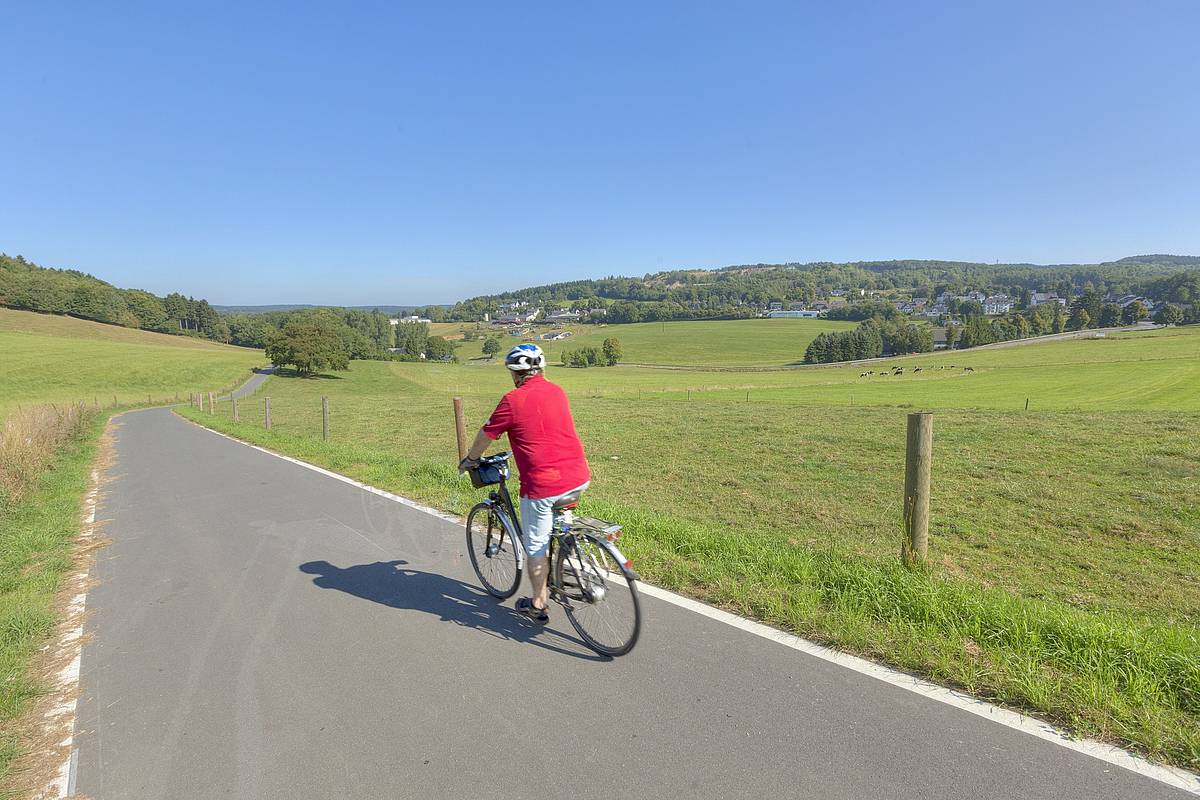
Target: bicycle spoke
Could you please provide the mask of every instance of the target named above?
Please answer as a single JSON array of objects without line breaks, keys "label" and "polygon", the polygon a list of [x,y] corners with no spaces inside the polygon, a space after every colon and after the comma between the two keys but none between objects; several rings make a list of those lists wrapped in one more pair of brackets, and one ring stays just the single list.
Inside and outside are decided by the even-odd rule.
[{"label": "bicycle spoke", "polygon": [[640,609],[635,586],[622,578],[618,581],[609,579],[621,575],[620,568],[607,549],[588,537],[578,537],[569,555],[563,560],[561,579],[568,599],[565,604],[568,617],[576,629],[594,650],[611,655],[618,655],[628,651],[636,640],[640,627]]},{"label": "bicycle spoke", "polygon": [[468,517],[467,528],[467,542],[469,555],[478,577],[486,590],[494,596],[502,598],[512,595],[519,584],[521,571],[517,554],[497,510],[485,504],[480,504],[473,509]]}]

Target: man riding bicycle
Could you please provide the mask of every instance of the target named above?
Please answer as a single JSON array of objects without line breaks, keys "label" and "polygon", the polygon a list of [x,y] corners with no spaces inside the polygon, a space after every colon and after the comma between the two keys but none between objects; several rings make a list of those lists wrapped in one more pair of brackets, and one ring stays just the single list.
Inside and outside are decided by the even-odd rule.
[{"label": "man riding bicycle", "polygon": [[464,469],[475,466],[492,441],[507,433],[520,475],[520,512],[522,533],[529,558],[529,574],[532,596],[519,599],[515,608],[541,625],[548,621],[548,550],[553,524],[553,505],[562,498],[582,492],[590,484],[590,473],[582,445],[576,431],[565,391],[544,378],[545,358],[541,348],[534,344],[516,345],[504,358],[516,387],[504,396],[476,437],[460,467]]}]

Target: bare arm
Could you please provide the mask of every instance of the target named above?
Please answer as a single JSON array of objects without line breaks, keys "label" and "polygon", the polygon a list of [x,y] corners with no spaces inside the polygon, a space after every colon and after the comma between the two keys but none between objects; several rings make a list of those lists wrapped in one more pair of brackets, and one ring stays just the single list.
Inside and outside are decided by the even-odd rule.
[{"label": "bare arm", "polygon": [[492,442],[492,439],[481,429],[477,434],[473,443],[467,452],[466,459],[473,461],[478,460],[486,451]]}]

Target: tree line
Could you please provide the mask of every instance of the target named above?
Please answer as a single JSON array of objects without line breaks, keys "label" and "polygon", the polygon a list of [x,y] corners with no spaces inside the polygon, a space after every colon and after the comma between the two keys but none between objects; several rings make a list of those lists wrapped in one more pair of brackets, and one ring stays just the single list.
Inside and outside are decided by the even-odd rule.
[{"label": "tree line", "polygon": [[872,318],[863,322],[853,331],[830,332],[819,334],[807,347],[804,359],[806,363],[829,363],[881,357],[885,355],[894,355],[933,351],[932,331],[930,327],[895,320]]},{"label": "tree line", "polygon": [[42,267],[19,256],[0,255],[0,306],[43,313],[66,315],[129,328],[199,337],[224,342],[230,342],[230,332],[226,322],[207,301],[173,293],[162,298],[141,289],[121,289],[83,272]]},{"label": "tree line", "polygon": [[[1138,300],[1123,306],[1103,300],[1095,290],[1086,290],[1068,309],[1057,303],[1049,303],[991,318],[978,313],[968,316],[962,325],[949,325],[945,328],[947,347],[965,349],[995,343],[1064,332],[1132,325],[1149,317],[1149,310]],[[901,322],[902,318],[876,316],[866,320],[855,331],[822,333],[808,345],[805,356],[806,363],[827,363],[856,360],[905,353],[929,352],[933,350],[932,327]],[[1173,303],[1165,303],[1152,320],[1160,324],[1200,324],[1200,300],[1186,307]],[[895,308],[887,304],[878,304],[881,310]]]},{"label": "tree line", "polygon": [[622,357],[622,350],[619,340],[611,336],[603,341],[601,348],[587,346],[574,350],[563,350],[560,357],[563,366],[586,368],[594,366],[616,366]]},{"label": "tree line", "polygon": [[255,339],[248,346],[262,347],[273,364],[282,367],[292,367],[303,377],[325,370],[346,370],[351,360],[449,361],[455,359],[455,346],[443,337],[431,335],[426,323],[402,323],[392,327],[385,314],[347,309],[323,308],[286,312],[272,312],[273,316],[255,328]]}]

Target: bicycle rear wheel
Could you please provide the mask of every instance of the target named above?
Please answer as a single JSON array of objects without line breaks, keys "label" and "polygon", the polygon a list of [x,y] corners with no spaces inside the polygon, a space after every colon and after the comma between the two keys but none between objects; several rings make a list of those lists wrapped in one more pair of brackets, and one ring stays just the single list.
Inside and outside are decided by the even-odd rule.
[{"label": "bicycle rear wheel", "polygon": [[501,520],[501,512],[489,503],[478,503],[468,514],[466,528],[467,547],[471,562],[482,585],[489,594],[500,599],[509,597],[516,592],[520,582],[522,569],[517,550],[522,545],[512,539]]},{"label": "bicycle rear wheel", "polygon": [[603,655],[616,656],[628,653],[636,643],[640,632],[641,613],[636,581],[626,579],[614,553],[599,539],[589,534],[566,537],[560,545],[555,563],[554,582],[558,590],[558,596],[572,625],[590,648]]}]

